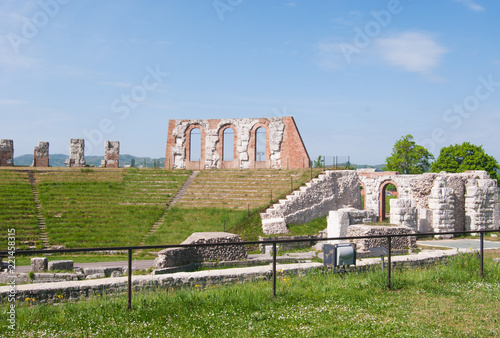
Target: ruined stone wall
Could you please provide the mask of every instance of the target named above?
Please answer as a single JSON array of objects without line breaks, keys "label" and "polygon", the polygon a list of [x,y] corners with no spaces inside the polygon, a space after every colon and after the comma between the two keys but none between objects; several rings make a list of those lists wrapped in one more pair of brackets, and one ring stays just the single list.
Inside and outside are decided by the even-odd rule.
[{"label": "ruined stone wall", "polygon": [[286,224],[302,224],[310,221],[316,218],[326,216],[329,211],[349,207],[361,209],[361,199],[359,191],[359,179],[356,171],[328,171],[314,179],[299,190],[288,196],[286,200],[282,200],[261,214],[264,234],[283,233],[288,232]]},{"label": "ruined stone wall", "polygon": [[14,164],[14,153],[13,140],[4,139],[0,139],[0,166],[13,166]]},{"label": "ruined stone wall", "polygon": [[118,168],[119,166],[119,161],[120,145],[119,141],[105,141],[104,148],[105,146],[105,156],[104,160],[101,161],[101,167],[110,168]]},{"label": "ruined stone wall", "polygon": [[383,213],[384,203],[382,203],[382,195],[387,184],[391,183],[396,186],[398,193],[398,198],[409,201],[413,206],[401,206],[395,205],[396,209],[391,214],[391,223],[408,225],[414,228],[415,212],[412,208],[417,208],[416,227],[419,232],[445,232],[493,228],[498,226],[498,190],[496,180],[491,179],[485,171],[472,171],[461,173],[427,173],[420,175],[399,175],[394,172],[378,172],[362,170],[358,172],[360,179],[360,184],[364,187],[365,199],[365,209],[375,211],[380,217]]},{"label": "ruined stone wall", "polygon": [[[361,209],[361,200],[360,185],[364,186],[365,202],[365,209],[382,218],[385,211],[384,195],[388,184],[394,184],[398,192],[398,200],[391,200],[390,216],[391,224],[407,226],[417,232],[448,232],[470,230],[490,229],[499,227],[499,210],[497,181],[489,178],[485,171],[473,171],[456,174],[446,173],[428,173],[421,175],[399,175],[394,172],[379,172],[363,170],[361,171],[328,171],[291,194],[261,214],[263,233],[268,234],[288,233],[287,224],[304,224],[316,218],[326,216],[329,212],[345,208]],[[443,238],[451,236],[442,235]]]},{"label": "ruined stone wall", "polygon": [[[293,117],[275,117],[271,118],[219,119],[179,120],[170,120],[168,129],[165,168],[182,169],[209,169],[222,168],[229,169],[288,168],[292,169],[309,167],[310,160],[295,123]],[[226,128],[231,128],[234,134],[233,161],[225,161],[223,157],[224,151],[223,135]],[[190,159],[191,149],[191,134],[194,129],[199,129],[201,134],[201,153],[199,159]],[[266,151],[265,160],[259,161],[256,153],[257,131],[260,127],[266,131],[265,147]]]},{"label": "ruined stone wall", "polygon": [[68,167],[84,167],[86,163],[85,164],[84,151],[84,139],[71,139],[70,144],[70,155],[69,159],[66,160],[65,163]]},{"label": "ruined stone wall", "polygon": [[[227,245],[223,246],[217,246],[177,248],[164,249],[158,253],[158,257],[155,261],[156,268],[162,268],[180,266],[195,263],[213,261],[233,261],[241,259],[246,259],[248,255],[243,245]],[[225,243],[241,242],[241,237],[233,234],[222,232],[210,232],[208,233],[194,233],[181,244]]]},{"label": "ruined stone wall", "polygon": [[[403,226],[383,226],[361,225],[349,225],[347,236],[354,237],[396,234],[411,234],[415,231],[409,227]],[[378,247],[383,247],[388,248],[388,242],[386,238],[368,238],[366,239],[356,239],[352,241],[357,244],[358,250],[363,251],[367,251],[371,248]],[[391,241],[391,250],[412,249],[416,248],[416,236],[409,236],[407,237],[393,237]]]},{"label": "ruined stone wall", "polygon": [[34,155],[33,166],[36,167],[49,167],[49,142],[39,142],[37,146],[34,149]]}]

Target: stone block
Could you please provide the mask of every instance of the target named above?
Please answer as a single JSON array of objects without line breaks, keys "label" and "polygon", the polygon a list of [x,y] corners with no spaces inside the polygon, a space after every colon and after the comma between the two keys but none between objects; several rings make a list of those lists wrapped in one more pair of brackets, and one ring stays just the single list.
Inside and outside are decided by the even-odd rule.
[{"label": "stone block", "polygon": [[74,262],[71,260],[60,260],[58,261],[54,261],[48,262],[48,270],[51,271],[57,270],[68,271],[72,271],[74,267]]},{"label": "stone block", "polygon": [[48,262],[47,258],[43,257],[34,257],[36,258],[31,258],[31,271],[34,272],[39,272],[46,271],[48,267]]},{"label": "stone block", "polygon": [[14,164],[14,151],[13,140],[4,139],[0,139],[0,166],[13,166]]}]

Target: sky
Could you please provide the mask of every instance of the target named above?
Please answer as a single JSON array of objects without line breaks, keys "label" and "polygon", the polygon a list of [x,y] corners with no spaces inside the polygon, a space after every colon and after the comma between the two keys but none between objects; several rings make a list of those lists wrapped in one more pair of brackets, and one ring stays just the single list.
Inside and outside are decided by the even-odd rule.
[{"label": "sky", "polygon": [[408,134],[438,157],[441,147],[467,142],[482,146],[488,154],[500,160],[500,46],[498,42],[500,2],[481,0],[372,0],[293,0],[112,0],[102,1],[51,0],[31,1],[1,0],[0,8],[0,139],[14,139],[15,156],[32,153],[39,141],[50,141],[50,153],[68,154],[70,138],[85,138],[87,155],[104,155],[104,140],[120,140],[120,153],[158,158],[165,156],[168,119],[194,119],[293,116],[310,156],[350,156],[351,162],[359,164],[381,164],[390,155],[395,141]]}]

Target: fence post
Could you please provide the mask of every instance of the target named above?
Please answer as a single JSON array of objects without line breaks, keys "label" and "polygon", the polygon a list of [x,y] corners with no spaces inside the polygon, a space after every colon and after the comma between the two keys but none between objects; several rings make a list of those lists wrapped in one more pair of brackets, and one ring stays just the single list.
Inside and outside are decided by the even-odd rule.
[{"label": "fence post", "polygon": [[291,192],[293,192],[293,178],[291,175],[290,179],[291,187]]},{"label": "fence post", "polygon": [[128,298],[128,308],[130,311],[132,304],[132,249],[128,249],[128,290],[127,294]]},{"label": "fence post", "polygon": [[271,196],[270,202],[272,205],[273,200],[272,195],[272,188],[270,192]]},{"label": "fence post", "polygon": [[484,234],[481,230],[480,235],[480,277],[483,278],[483,272],[484,254]]},{"label": "fence post", "polygon": [[276,246],[276,242],[273,242],[273,297],[276,297],[276,261],[277,253]]},{"label": "fence post", "polygon": [[388,281],[388,286],[389,290],[391,287],[391,243],[392,237],[390,236],[387,237],[388,243],[388,269],[387,267],[388,275],[387,274]]}]

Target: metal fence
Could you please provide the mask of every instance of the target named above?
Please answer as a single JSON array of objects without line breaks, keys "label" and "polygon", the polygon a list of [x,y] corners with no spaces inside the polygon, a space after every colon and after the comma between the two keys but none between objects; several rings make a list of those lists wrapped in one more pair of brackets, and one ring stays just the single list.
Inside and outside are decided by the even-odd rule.
[{"label": "metal fence", "polygon": [[[248,245],[273,244],[272,283],[272,288],[273,296],[276,297],[276,280],[277,244],[282,243],[302,242],[307,241],[322,242],[336,240],[349,240],[379,238],[387,238],[387,286],[391,289],[391,260],[392,256],[391,251],[391,242],[393,237],[427,236],[444,235],[480,234],[480,247],[479,251],[480,259],[480,277],[483,278],[484,274],[484,233],[500,232],[498,228],[493,230],[482,230],[454,232],[426,233],[379,235],[364,236],[336,237],[317,239],[314,240],[308,239],[276,240],[270,239],[263,241],[250,241],[217,243],[188,244],[176,245],[160,245],[138,246],[107,247],[95,248],[55,249],[41,250],[31,250],[15,251],[15,255],[28,255],[54,253],[94,252],[97,251],[128,251],[128,288],[127,292],[128,300],[128,309],[132,308],[132,256],[133,250],[154,249],[180,248],[201,247],[211,247],[231,245]],[[0,251],[0,257],[7,257],[12,258],[13,251]]]}]

